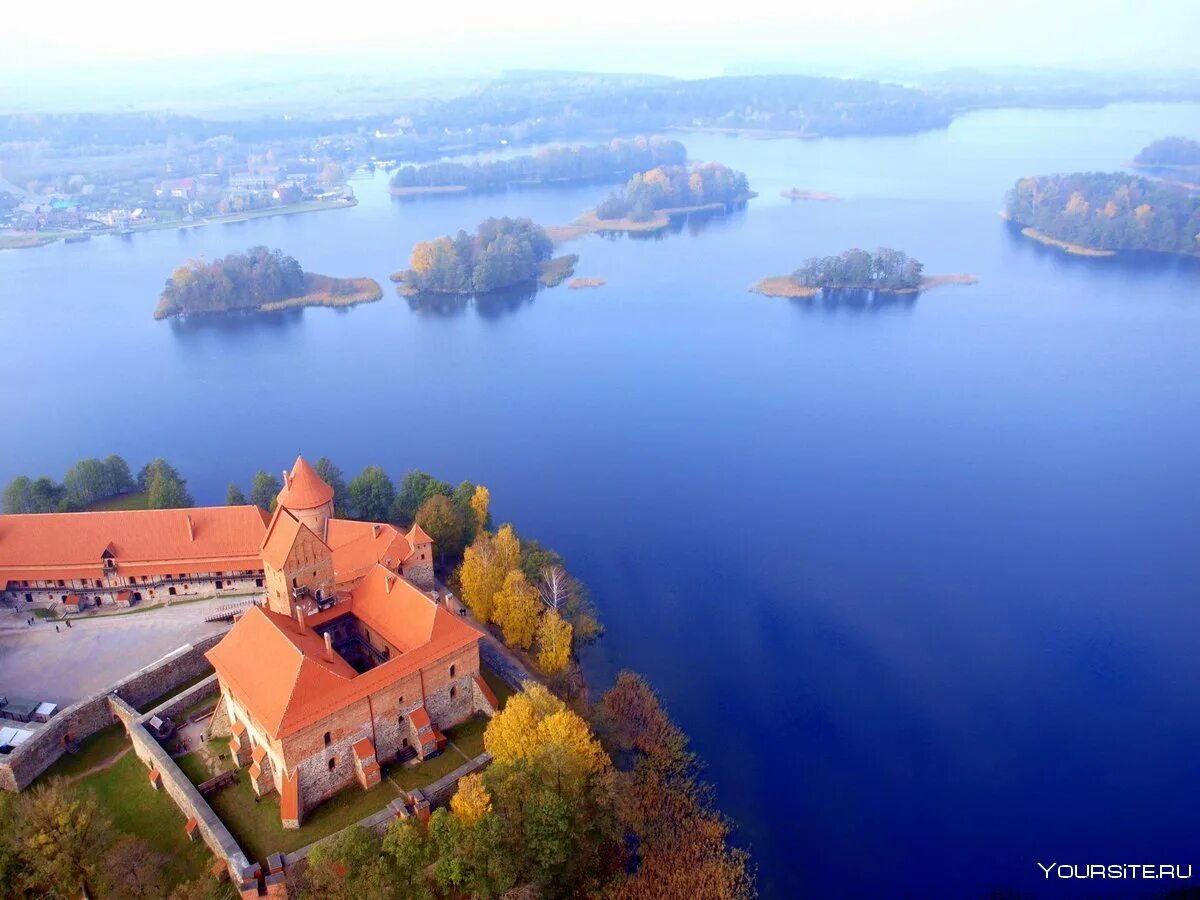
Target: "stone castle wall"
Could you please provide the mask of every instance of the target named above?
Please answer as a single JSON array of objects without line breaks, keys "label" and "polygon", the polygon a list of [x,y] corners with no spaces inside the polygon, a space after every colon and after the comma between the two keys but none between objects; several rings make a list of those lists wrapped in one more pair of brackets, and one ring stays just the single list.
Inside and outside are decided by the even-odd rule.
[{"label": "stone castle wall", "polygon": [[37,729],[32,737],[9,753],[0,757],[0,789],[10,791],[23,790],[64,753],[68,743],[81,740],[116,722],[107,698],[114,693],[134,707],[143,705],[179,685],[212,669],[203,655],[224,636],[214,635],[189,645],[183,646],[153,663],[113,684],[108,688],[65,709]]},{"label": "stone castle wall", "polygon": [[227,828],[166,751],[150,734],[141,722],[149,716],[140,713],[118,696],[106,697],[114,716],[124,723],[135,753],[146,764],[147,770],[156,769],[161,777],[162,788],[173,800],[186,820],[195,819],[201,836],[214,855],[225,862],[235,884],[240,884],[252,870],[248,859]]}]

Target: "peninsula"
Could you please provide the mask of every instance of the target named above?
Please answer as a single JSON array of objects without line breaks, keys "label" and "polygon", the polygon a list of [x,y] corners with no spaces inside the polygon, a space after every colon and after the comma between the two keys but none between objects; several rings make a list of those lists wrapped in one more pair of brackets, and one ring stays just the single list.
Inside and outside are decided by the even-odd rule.
[{"label": "peninsula", "polygon": [[553,242],[544,229],[527,218],[506,218],[488,218],[480,224],[472,236],[461,230],[454,237],[446,236],[418,243],[412,250],[409,269],[396,272],[391,277],[403,295],[429,294],[470,295],[491,293],[520,285],[554,286],[571,276],[578,258],[575,254],[553,257]]},{"label": "peninsula", "polygon": [[1182,186],[1122,173],[1074,173],[1021,178],[1007,196],[1003,215],[1026,236],[1074,255],[1111,256],[1120,251],[1142,251],[1189,255],[1200,255],[1200,196]]},{"label": "peninsula", "polygon": [[902,251],[882,247],[872,253],[855,248],[836,256],[812,257],[790,275],[764,278],[751,287],[752,291],[763,295],[796,298],[811,298],[829,291],[864,291],[883,294],[913,294],[936,287],[951,284],[974,284],[979,280],[976,276],[964,273],[928,275],[923,274],[923,264]]},{"label": "peninsula", "polygon": [[167,281],[154,314],[156,319],[180,316],[248,311],[264,312],[303,306],[347,306],[382,299],[382,287],[371,278],[337,278],[304,271],[296,259],[259,245],[242,254],[231,254],[212,263],[194,259],[177,269]]}]

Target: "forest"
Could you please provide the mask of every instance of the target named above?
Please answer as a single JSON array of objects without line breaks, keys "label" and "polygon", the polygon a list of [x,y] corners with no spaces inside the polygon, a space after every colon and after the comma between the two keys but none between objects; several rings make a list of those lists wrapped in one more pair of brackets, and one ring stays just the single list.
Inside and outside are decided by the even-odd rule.
[{"label": "forest", "polygon": [[488,218],[478,226],[473,236],[461,229],[454,237],[446,236],[418,243],[412,250],[409,270],[402,275],[402,280],[413,289],[423,292],[460,294],[486,293],[537,280],[541,265],[551,259],[553,244],[543,228],[527,218]]},{"label": "forest", "polygon": [[1183,189],[1146,178],[1119,173],[1075,173],[1021,178],[1007,195],[1005,211],[1009,219],[1020,226],[1029,227],[1051,238],[1094,250],[1124,250],[1195,254],[1200,251],[1200,197]]},{"label": "forest", "polygon": [[923,266],[921,262],[908,256],[905,252],[886,247],[878,249],[873,253],[855,247],[836,256],[811,257],[790,276],[794,282],[804,287],[817,288],[861,290],[912,290],[921,287]]},{"label": "forest", "polygon": [[1134,160],[1136,165],[1151,167],[1200,166],[1200,142],[1177,136],[1171,136],[1154,141],[1139,152]]},{"label": "forest", "polygon": [[161,458],[145,464],[134,478],[126,459],[114,454],[103,459],[89,458],[81,460],[70,467],[60,483],[47,476],[32,478],[22,475],[15,478],[6,486],[3,496],[3,513],[16,514],[80,511],[103,505],[105,500],[138,492],[145,494],[144,503],[149,508],[192,507],[193,500],[186,487],[186,482],[175,468]]},{"label": "forest", "polygon": [[166,282],[155,317],[160,318],[182,314],[220,312],[241,309],[254,309],[266,304],[304,295],[307,288],[305,273],[298,262],[280,251],[260,246],[252,248],[243,254],[231,254],[211,263],[200,260],[192,260],[177,269]]},{"label": "forest", "polygon": [[396,189],[447,186],[461,186],[472,191],[501,190],[514,183],[579,182],[624,176],[663,165],[680,165],[686,162],[686,148],[676,140],[638,137],[628,140],[617,139],[607,144],[588,146],[556,146],[545,148],[533,154],[504,159],[467,163],[442,162],[421,166],[403,166],[391,178],[391,186]]},{"label": "forest", "polygon": [[622,191],[616,192],[597,206],[595,213],[598,218],[609,220],[626,218],[636,221],[649,221],[660,210],[690,207],[716,203],[729,204],[743,202],[751,196],[746,176],[719,163],[711,162],[690,167],[679,165],[658,167],[633,176]]}]

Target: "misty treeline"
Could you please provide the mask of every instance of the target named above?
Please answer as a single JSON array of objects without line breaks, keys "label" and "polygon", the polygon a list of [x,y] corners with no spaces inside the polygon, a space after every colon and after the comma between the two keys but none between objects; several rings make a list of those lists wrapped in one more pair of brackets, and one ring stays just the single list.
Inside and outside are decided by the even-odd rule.
[{"label": "misty treeline", "polygon": [[256,308],[266,303],[302,296],[306,290],[305,274],[298,261],[280,251],[258,245],[241,254],[230,254],[211,263],[200,260],[191,260],[176,270],[167,281],[155,314],[156,318],[199,312],[216,312],[244,308]]},{"label": "misty treeline", "polygon": [[1072,173],[1021,178],[1007,195],[1005,210],[1011,221],[1034,229],[1055,239],[1093,249],[1116,250],[1138,250],[1180,253],[1200,253],[1200,197],[1186,189],[1146,178],[1119,173]]},{"label": "misty treeline", "polygon": [[554,245],[543,228],[527,218],[488,218],[478,226],[473,236],[462,230],[453,237],[445,236],[415,244],[405,281],[419,291],[462,294],[483,293],[534,281],[538,278],[540,264],[550,259]]},{"label": "misty treeline", "polygon": [[1135,163],[1145,166],[1200,166],[1200,142],[1179,136],[1171,136],[1154,141],[1139,152],[1135,158]]},{"label": "misty treeline", "polygon": [[811,257],[791,275],[792,280],[803,287],[864,290],[902,290],[919,288],[922,282],[923,264],[902,251],[884,247],[872,253],[855,247],[835,256]]},{"label": "misty treeline", "polygon": [[629,140],[614,140],[607,144],[588,146],[555,146],[542,149],[533,154],[504,159],[467,163],[445,162],[419,166],[403,166],[391,177],[393,187],[420,187],[461,186],[473,191],[496,190],[518,183],[591,181],[628,175],[663,165],[677,165],[686,162],[685,146],[677,141],[658,138],[637,137]]},{"label": "misty treeline", "polygon": [[735,171],[720,163],[710,163],[688,166],[679,165],[661,166],[633,176],[622,191],[615,192],[597,206],[595,211],[598,218],[609,220],[627,218],[636,221],[652,220],[657,210],[680,208],[717,203],[731,204],[745,201],[751,194],[745,173]]}]

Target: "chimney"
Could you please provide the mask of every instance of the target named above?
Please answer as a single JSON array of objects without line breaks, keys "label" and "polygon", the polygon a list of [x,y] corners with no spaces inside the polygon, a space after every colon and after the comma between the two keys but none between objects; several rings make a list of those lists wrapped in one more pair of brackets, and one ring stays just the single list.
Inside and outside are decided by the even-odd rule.
[{"label": "chimney", "polygon": [[194,542],[195,538],[195,530],[194,523],[190,514],[186,514],[185,517],[189,536],[189,540]]},{"label": "chimney", "polygon": [[307,633],[308,629],[307,624],[307,615],[305,607],[301,605],[295,606],[296,617],[301,633]]},{"label": "chimney", "polygon": [[324,639],[327,659],[332,662],[334,659],[334,652],[332,646],[332,639],[331,632],[327,631],[324,634]]},{"label": "chimney", "polygon": [[372,525],[372,529],[373,537],[378,538],[380,531],[380,525],[376,523]]},{"label": "chimney", "polygon": [[390,590],[394,579],[394,575],[388,574],[385,577],[385,592],[390,594]]}]

